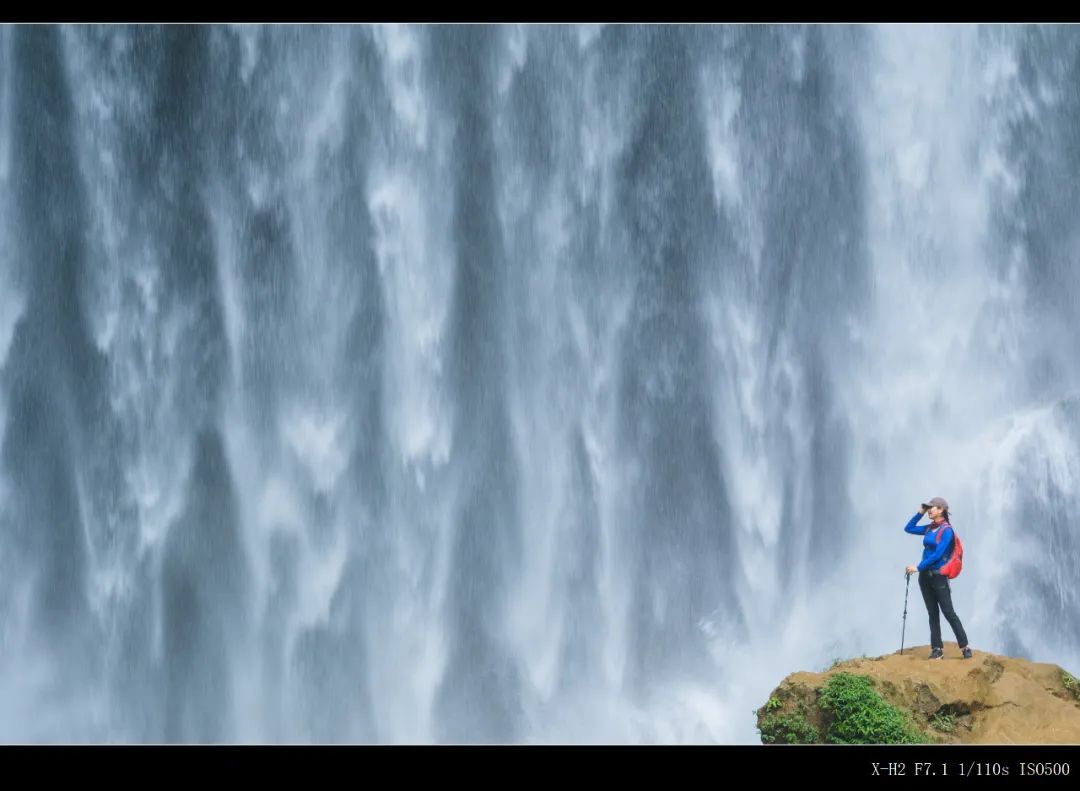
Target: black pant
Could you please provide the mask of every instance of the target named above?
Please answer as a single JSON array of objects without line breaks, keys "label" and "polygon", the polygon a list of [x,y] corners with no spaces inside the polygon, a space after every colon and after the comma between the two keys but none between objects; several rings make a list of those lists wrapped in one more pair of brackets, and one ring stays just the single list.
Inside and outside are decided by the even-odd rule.
[{"label": "black pant", "polygon": [[955,611],[951,599],[951,592],[948,579],[935,571],[920,571],[919,576],[919,585],[928,611],[931,636],[931,647],[936,648],[943,648],[938,607],[949,623],[961,648],[968,646],[967,637],[960,620]]}]

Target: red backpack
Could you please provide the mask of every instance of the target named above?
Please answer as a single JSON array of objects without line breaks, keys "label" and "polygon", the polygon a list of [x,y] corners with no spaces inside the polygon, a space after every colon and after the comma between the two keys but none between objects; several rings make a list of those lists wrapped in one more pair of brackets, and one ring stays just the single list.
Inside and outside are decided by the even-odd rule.
[{"label": "red backpack", "polygon": [[[937,570],[941,575],[949,579],[953,579],[959,575],[962,569],[963,549],[960,539],[954,528],[949,525],[953,532],[953,546],[951,555],[947,561]],[[940,542],[941,535],[943,534],[943,529],[939,529],[936,536],[935,541]]]}]

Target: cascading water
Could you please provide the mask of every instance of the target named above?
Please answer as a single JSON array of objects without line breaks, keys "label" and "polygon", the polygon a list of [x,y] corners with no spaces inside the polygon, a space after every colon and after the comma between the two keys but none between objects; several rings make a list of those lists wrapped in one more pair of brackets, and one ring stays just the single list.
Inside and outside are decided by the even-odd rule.
[{"label": "cascading water", "polygon": [[0,37],[0,740],[23,742],[756,742],[752,711],[784,675],[844,656],[897,649],[904,568],[920,550],[900,529],[923,498],[948,496],[967,556],[953,596],[974,646],[1080,668],[1080,605],[1074,571],[1080,552],[1080,395],[1075,347],[1080,280],[1080,31],[1049,27],[651,27],[617,26],[6,27]]}]

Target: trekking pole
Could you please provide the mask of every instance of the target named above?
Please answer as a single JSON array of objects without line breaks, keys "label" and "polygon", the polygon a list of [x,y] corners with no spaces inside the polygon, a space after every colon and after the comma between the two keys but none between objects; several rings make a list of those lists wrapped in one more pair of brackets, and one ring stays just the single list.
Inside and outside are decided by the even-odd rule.
[{"label": "trekking pole", "polygon": [[902,634],[900,653],[902,656],[903,652],[904,634],[906,628],[906,620],[907,608],[908,594],[910,583],[911,572],[905,571],[906,584],[905,589],[905,596],[903,617]]}]

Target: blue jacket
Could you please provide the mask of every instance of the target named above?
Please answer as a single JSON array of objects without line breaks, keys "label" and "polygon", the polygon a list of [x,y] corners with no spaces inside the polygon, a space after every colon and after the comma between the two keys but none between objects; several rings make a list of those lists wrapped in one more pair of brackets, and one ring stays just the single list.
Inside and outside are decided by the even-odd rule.
[{"label": "blue jacket", "polygon": [[921,513],[916,513],[904,528],[907,533],[923,535],[923,556],[917,567],[919,571],[939,569],[948,559],[953,539],[953,532],[951,527],[946,521],[938,530],[946,531],[941,535],[940,541],[937,540],[937,530],[927,530],[933,525],[916,525],[922,517]]}]

